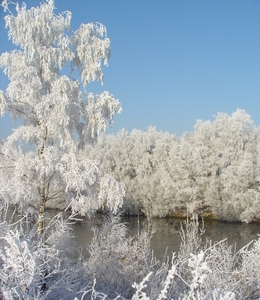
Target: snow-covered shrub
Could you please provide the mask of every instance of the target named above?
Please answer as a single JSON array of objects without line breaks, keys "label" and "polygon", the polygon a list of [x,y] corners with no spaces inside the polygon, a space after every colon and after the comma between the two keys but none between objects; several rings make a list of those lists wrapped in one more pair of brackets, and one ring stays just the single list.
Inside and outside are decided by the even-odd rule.
[{"label": "snow-covered shrub", "polygon": [[[154,274],[150,273],[139,283],[134,283],[135,293],[132,299],[155,299],[153,300],[166,299],[196,300],[230,300],[259,299],[260,295],[260,276],[259,272],[260,266],[260,238],[256,241],[254,241],[236,253],[227,243],[225,239],[219,242],[207,241],[204,244],[201,239],[201,234],[198,223],[195,218],[187,227],[183,229],[182,233],[186,238],[182,238],[181,247],[188,246],[188,251],[184,253],[182,251],[176,256],[173,255],[172,263],[168,267],[168,274],[161,283],[161,285],[153,286],[155,292],[151,293],[150,285]],[[198,241],[197,246],[188,245],[187,242],[192,244],[192,240]]]},{"label": "snow-covered shrub", "polygon": [[[82,257],[73,246],[73,237],[70,226],[73,218],[65,219],[60,214],[51,220],[45,231],[45,237],[37,235],[35,226],[27,226],[27,221],[23,218],[15,224],[9,224],[1,219],[0,226],[0,295],[4,300],[23,299],[27,300],[36,299],[42,300],[63,299],[80,299],[84,300],[93,299],[142,300],[166,300],[170,299],[191,300],[242,300],[247,299],[251,300],[260,298],[260,238],[252,243],[235,253],[225,240],[218,242],[201,240],[201,230],[196,218],[183,226],[181,248],[187,247],[187,251],[181,250],[180,253],[173,254],[171,262],[166,259],[161,262],[154,258],[150,247],[151,231],[147,230],[134,238],[129,236],[126,224],[120,222],[120,216],[107,215],[100,229],[95,228],[93,240],[89,246],[90,258]],[[195,245],[188,245],[195,242]]]},{"label": "snow-covered shrub", "polygon": [[101,228],[94,228],[94,236],[89,248],[90,257],[85,263],[85,270],[91,280],[96,279],[96,287],[111,296],[117,293],[128,298],[133,293],[132,284],[134,282],[139,282],[148,273],[157,269],[160,264],[158,260],[154,258],[150,245],[151,233],[143,231],[135,237],[130,237],[127,229],[126,224],[120,222],[120,217],[111,215],[106,216]]},{"label": "snow-covered shrub", "polygon": [[32,236],[21,235],[21,230],[17,229],[11,230],[3,237],[1,237],[1,242],[4,246],[2,247],[0,255],[2,263],[1,267],[2,271],[0,277],[3,296],[7,299],[19,299],[19,298],[23,299],[38,298],[42,287],[44,283],[43,274],[43,264],[41,264],[41,255],[39,249],[37,249],[37,242],[32,241]]},{"label": "snow-covered shrub", "polygon": [[36,226],[28,226],[28,222],[25,218],[21,219],[15,224],[0,223],[0,266],[1,270],[0,277],[0,289],[3,299],[9,300],[14,299],[71,299],[82,294],[92,286],[83,277],[84,273],[80,262],[73,257],[73,250],[76,251],[74,244],[70,226],[71,218],[66,220],[60,215],[51,220],[45,231],[43,236],[38,236]]},{"label": "snow-covered shrub", "polygon": [[241,249],[238,253],[238,266],[237,271],[234,272],[234,276],[236,279],[236,292],[241,299],[260,299],[260,236],[258,240],[253,242]]}]

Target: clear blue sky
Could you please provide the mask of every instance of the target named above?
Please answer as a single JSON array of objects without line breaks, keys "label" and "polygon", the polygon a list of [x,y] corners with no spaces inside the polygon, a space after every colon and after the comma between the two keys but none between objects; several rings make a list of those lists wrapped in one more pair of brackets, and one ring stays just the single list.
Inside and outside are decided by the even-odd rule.
[{"label": "clear blue sky", "polygon": [[[88,91],[99,92],[106,89],[121,101],[123,112],[115,117],[115,124],[110,132],[116,132],[123,127],[129,131],[134,128],[146,130],[149,125],[155,125],[157,129],[180,135],[184,132],[192,131],[197,119],[212,120],[218,112],[225,112],[230,114],[238,108],[244,109],[250,114],[256,125],[260,126],[260,0],[99,0],[56,0],[57,13],[69,9],[72,13],[72,27],[75,31],[80,24],[94,21],[103,23],[107,28],[108,36],[111,40],[111,48],[112,54],[108,68],[104,68],[105,81],[102,88],[97,84],[90,85]],[[0,26],[0,52],[9,51],[12,45],[8,41],[3,19],[4,15],[2,8],[0,14],[1,21]],[[5,138],[12,126],[7,117],[0,119],[0,136]],[[1,71],[0,80],[0,88],[5,90],[7,82]],[[27,8],[39,5],[39,0],[27,0]]]}]

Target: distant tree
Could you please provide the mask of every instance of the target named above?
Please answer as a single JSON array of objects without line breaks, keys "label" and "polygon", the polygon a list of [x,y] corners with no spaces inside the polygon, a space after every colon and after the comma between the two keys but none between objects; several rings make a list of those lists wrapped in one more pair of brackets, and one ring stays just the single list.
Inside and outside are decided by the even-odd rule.
[{"label": "distant tree", "polygon": [[[22,125],[14,131],[1,146],[0,175],[0,180],[9,186],[9,194],[10,204],[16,205],[25,212],[39,210],[42,217],[46,203],[60,199],[66,200],[73,210],[83,215],[90,215],[103,206],[110,207],[115,212],[121,204],[124,192],[123,187],[109,176],[100,179],[98,166],[97,162],[82,157],[79,152],[86,144],[95,142],[100,134],[104,132],[108,124],[113,124],[113,114],[122,110],[119,101],[106,91],[98,95],[86,92],[86,88],[91,81],[99,81],[103,84],[102,62],[107,66],[110,54],[110,41],[107,37],[105,27],[99,23],[82,24],[74,33],[70,27],[71,13],[67,11],[59,15],[54,14],[54,0],[47,0],[38,7],[27,9],[25,3],[20,7],[16,4],[16,16],[9,10],[8,1],[4,0],[1,4],[8,13],[5,19],[9,37],[18,49],[0,55],[0,66],[8,77],[10,81],[6,91],[0,91],[0,112],[2,116],[6,113],[10,114],[13,120],[21,119]],[[24,151],[25,144],[34,145],[34,151]],[[39,234],[43,229],[43,219],[39,223]],[[97,186],[101,193],[97,193]]]},{"label": "distant tree", "polygon": [[159,132],[153,127],[149,127],[147,132],[135,129],[130,133],[122,129],[117,135],[104,135],[94,146],[90,146],[85,149],[85,155],[101,162],[101,170],[105,173],[111,173],[116,179],[125,184],[126,194],[123,208],[125,212],[132,214],[137,214],[141,210],[145,215],[163,217],[170,213],[174,209],[176,202],[172,200],[176,191],[174,179],[175,173],[172,169],[174,165],[169,156],[169,151],[175,151],[178,141],[177,137],[166,132]]},{"label": "distant tree", "polygon": [[230,115],[223,113],[218,113],[214,121],[197,121],[193,135],[193,147],[199,154],[199,158],[201,162],[198,179],[204,185],[204,194],[205,202],[211,207],[213,212],[221,219],[230,220],[239,220],[248,222],[259,218],[259,153],[257,149],[259,142],[259,131],[254,124],[249,114],[242,109],[238,109]]},{"label": "distant tree", "polygon": [[123,130],[116,135],[105,135],[93,146],[85,147],[85,156],[102,162],[102,173],[111,173],[116,179],[125,184],[126,188],[126,195],[124,199],[124,210],[132,214],[136,213],[141,210],[145,215],[161,217],[168,215],[184,216],[187,212],[191,214],[196,213],[205,216],[217,218],[224,220],[249,222],[259,219],[260,212],[259,199],[260,195],[259,176],[259,152],[260,146],[259,131],[250,116],[240,108],[230,115],[225,113],[218,113],[213,121],[207,121],[197,120],[193,132],[186,133],[179,137],[163,132],[157,132],[152,126],[145,132],[135,129],[130,134]]}]

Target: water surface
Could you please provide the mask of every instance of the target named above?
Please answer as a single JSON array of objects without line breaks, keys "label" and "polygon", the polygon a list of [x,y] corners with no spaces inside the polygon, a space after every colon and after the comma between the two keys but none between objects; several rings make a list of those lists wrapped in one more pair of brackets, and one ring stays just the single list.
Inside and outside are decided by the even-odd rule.
[{"label": "water surface", "polygon": [[[229,245],[233,245],[235,251],[237,251],[253,240],[258,238],[260,231],[260,223],[251,223],[251,224],[210,221],[205,221],[204,226],[205,232],[202,236],[204,242],[207,238],[216,241],[220,241],[226,239]],[[179,251],[181,226],[186,221],[182,219],[166,218],[157,218],[152,220],[153,225],[155,232],[151,241],[151,246],[157,258],[161,258],[164,256],[166,249],[168,254]],[[87,220],[82,224],[73,226],[73,229],[78,245],[85,245],[90,243],[93,236],[93,232],[92,228],[95,226],[101,226],[102,222],[102,216],[98,215],[95,219]],[[132,236],[137,235],[142,230],[147,228],[148,224],[146,217],[132,217],[123,217],[121,221],[126,223]],[[202,228],[202,222],[200,222],[200,228]]]},{"label": "water surface", "polygon": [[[205,233],[203,235],[203,241],[210,239],[214,241],[220,241],[226,238],[229,245],[233,245],[234,251],[237,251],[253,240],[258,238],[260,231],[260,223],[252,223],[248,224],[242,223],[235,223],[212,221],[205,221],[204,224]],[[168,256],[173,252],[178,252],[181,239],[180,236],[181,226],[186,220],[171,218],[156,218],[152,220],[153,227],[155,230],[151,242],[151,246],[154,252],[154,255],[158,258],[162,258],[167,248]],[[72,226],[76,241],[79,247],[85,247],[84,254],[88,255],[86,248],[91,242],[93,235],[93,227],[100,227],[103,219],[103,215],[97,214],[93,219],[87,219]],[[141,217],[132,216],[128,217],[122,217],[122,222],[125,222],[131,236],[136,236],[140,231],[148,228],[148,222],[146,218],[142,216]],[[54,210],[48,210],[46,213],[46,218],[47,220],[56,215],[58,212]],[[8,213],[9,219],[13,211],[10,210]],[[16,215],[15,220],[16,221],[20,218]],[[201,226],[202,229],[202,222],[200,222]]]}]

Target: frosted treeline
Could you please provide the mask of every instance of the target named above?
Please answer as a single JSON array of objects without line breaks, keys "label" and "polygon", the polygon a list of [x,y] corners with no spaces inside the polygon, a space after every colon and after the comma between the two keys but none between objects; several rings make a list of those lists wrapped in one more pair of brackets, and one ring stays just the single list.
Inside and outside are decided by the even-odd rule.
[{"label": "frosted treeline", "polygon": [[259,128],[255,126],[250,116],[243,110],[239,109],[232,114],[218,113],[213,121],[197,121],[193,132],[184,134],[180,137],[164,132],[158,132],[155,128],[151,127],[145,132],[138,130],[134,130],[130,133],[122,129],[117,135],[106,135],[93,146],[89,146],[82,155],[99,161],[104,174],[109,173],[125,185],[126,195],[124,202],[125,212],[136,213],[139,209],[149,216],[185,215],[186,211],[223,220],[249,222],[260,219],[260,195],[259,186],[260,162],[259,158],[260,142]]},{"label": "frosted treeline", "polygon": [[152,223],[135,237],[129,237],[127,225],[121,222],[118,216],[108,215],[104,218],[104,222],[100,228],[94,228],[94,235],[90,245],[85,245],[90,253],[88,258],[82,256],[74,243],[70,224],[74,222],[73,217],[66,219],[60,214],[51,220],[45,230],[43,235],[38,235],[36,226],[33,226],[30,219],[24,218],[15,224],[5,221],[4,213],[5,209],[1,206],[0,237],[0,299],[15,299],[47,299],[118,299],[122,300],[127,299],[157,300],[168,299],[202,299],[206,300],[256,299],[260,298],[260,239],[252,242],[236,253],[230,245],[224,240],[219,242],[207,241],[203,244],[202,237],[204,231],[196,219],[185,224],[182,229],[180,251],[167,256],[161,261],[154,257],[150,247],[150,242],[153,232]]}]

